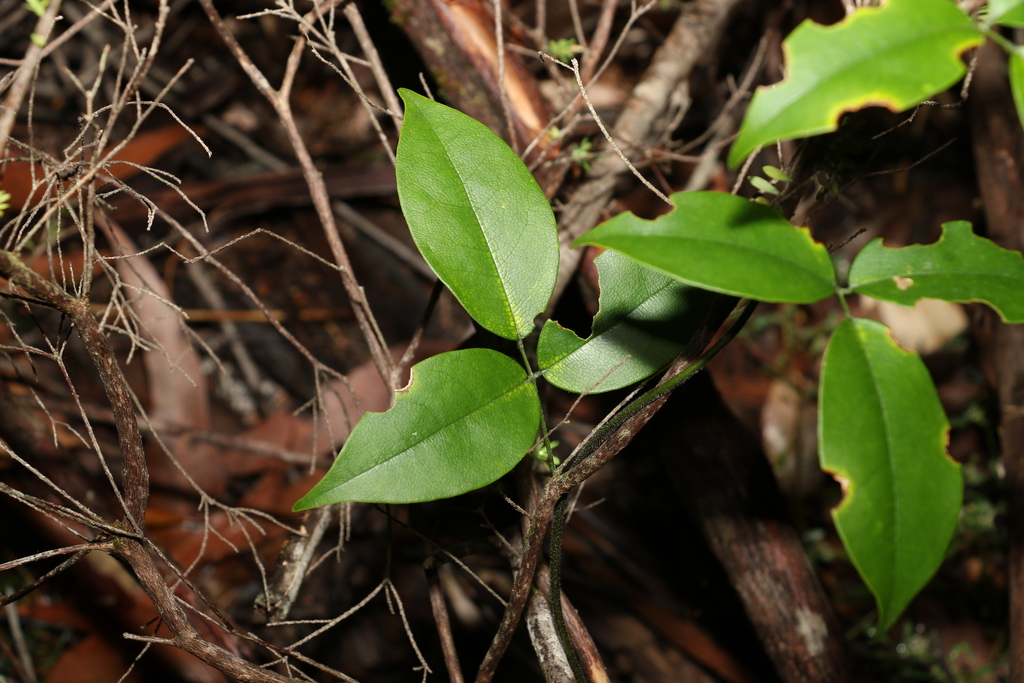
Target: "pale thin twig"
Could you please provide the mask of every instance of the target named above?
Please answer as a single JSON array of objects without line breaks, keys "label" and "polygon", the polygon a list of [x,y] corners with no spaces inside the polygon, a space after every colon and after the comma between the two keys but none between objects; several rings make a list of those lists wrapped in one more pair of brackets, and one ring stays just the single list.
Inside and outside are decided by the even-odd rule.
[{"label": "pale thin twig", "polygon": [[436,568],[427,569],[428,590],[432,612],[440,639],[446,668],[448,672],[450,683],[460,683],[464,681],[451,627],[447,606]]},{"label": "pale thin twig", "polygon": [[280,621],[267,625],[272,626],[282,626],[303,624],[324,623],[321,627],[291,644],[288,648],[292,650],[320,635],[339,623],[343,621],[361,609],[381,591],[385,588],[388,583],[387,579],[384,579],[366,596],[359,602],[341,615],[325,621],[315,620]]},{"label": "pale thin twig", "polygon": [[350,2],[345,7],[343,11],[350,24],[363,52],[370,64],[380,92],[386,102],[396,130],[400,131],[402,126],[401,107],[393,87],[380,59],[378,51],[362,19],[356,3]]},{"label": "pale thin twig", "polygon": [[279,90],[275,90],[245,52],[227,27],[212,0],[200,0],[215,28],[238,62],[260,92],[273,106],[295,152],[312,197],[316,211],[337,264],[341,267],[342,283],[352,303],[358,324],[368,345],[377,370],[388,388],[390,398],[395,388],[389,384],[393,362],[362,289],[351,270],[350,262],[330,208],[330,200],[322,176],[316,167],[294,119],[289,100],[289,90],[306,43],[304,37],[297,40],[287,61],[285,76]]},{"label": "pale thin twig", "polygon": [[86,551],[81,551],[70,557],[65,560],[52,569],[32,581],[16,591],[5,595],[0,595],[0,606],[6,605],[17,601],[29,594],[52,578],[59,575],[70,568],[86,555]]},{"label": "pale thin twig", "polygon": [[576,33],[577,43],[583,47],[586,48],[588,44],[584,32],[577,2],[577,0],[569,0],[569,7],[573,25]]},{"label": "pale thin twig", "polygon": [[731,194],[737,195],[746,177],[746,175],[754,161],[763,147],[758,146],[746,159],[740,169],[735,182],[731,190]]},{"label": "pale thin twig", "polygon": [[[8,139],[21,105],[34,78],[42,56],[43,48],[34,39],[25,53],[14,81],[9,90],[0,114],[0,159],[4,158]],[[61,6],[61,0],[50,0],[45,12],[39,17],[33,32],[33,36],[39,36],[44,43],[48,38],[52,30]]]},{"label": "pale thin twig", "polygon": [[25,564],[66,554],[74,554],[87,551],[96,550],[109,550],[114,546],[109,542],[96,542],[74,545],[45,551],[0,564],[0,571],[6,571]]},{"label": "pale thin twig", "polygon": [[419,669],[423,671],[423,681],[425,682],[428,674],[432,672],[417,643],[413,634],[407,617],[405,612],[403,603],[396,589],[390,579],[385,579],[387,585],[387,589],[397,605],[399,614],[408,639],[420,664]]},{"label": "pale thin twig", "polygon": [[[419,346],[436,304],[444,290],[444,285],[439,279],[435,283],[420,321],[405,351],[395,367],[395,372],[400,375],[404,367],[412,361]],[[392,380],[395,386],[399,386],[400,376],[395,376]]]},{"label": "pale thin twig", "polygon": [[[635,0],[631,0],[632,12],[615,43],[599,69],[592,77],[585,80],[588,85],[595,83],[601,78],[616,56],[629,30],[636,21],[656,4],[657,0],[651,0],[637,9]],[[582,100],[582,95],[577,91],[573,99],[554,117],[546,125],[531,142],[520,158],[528,158],[531,151],[549,132],[554,126],[571,113],[575,114],[579,104]],[[573,70],[570,66],[541,51],[538,55],[547,63],[553,63],[563,67],[568,70]],[[554,140],[560,139],[570,133],[574,123],[570,123]],[[536,164],[542,163],[542,159],[538,159]]]},{"label": "pale thin twig", "polygon": [[9,603],[4,605],[4,612],[11,637],[14,643],[14,647],[24,678],[24,683],[38,683],[32,654],[29,649],[21,623],[21,618],[15,605]]},{"label": "pale thin twig", "polygon": [[650,190],[670,206],[675,208],[674,202],[659,190],[637,170],[621,150],[602,122],[587,94],[580,74],[578,62],[574,57],[571,61],[573,72],[576,78],[577,85],[584,100],[594,119],[608,142],[623,162],[638,179]]},{"label": "pale thin twig", "polygon": [[509,146],[518,153],[518,142],[514,122],[506,88],[506,66],[504,36],[504,27],[502,21],[502,0],[493,0],[495,16],[495,35],[497,59],[497,84],[501,103],[506,122],[509,138]]}]

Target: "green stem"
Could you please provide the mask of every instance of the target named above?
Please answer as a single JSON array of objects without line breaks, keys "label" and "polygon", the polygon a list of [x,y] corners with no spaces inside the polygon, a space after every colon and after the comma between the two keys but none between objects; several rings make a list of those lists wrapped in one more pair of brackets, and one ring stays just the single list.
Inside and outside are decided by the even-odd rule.
[{"label": "green stem", "polygon": [[[534,371],[531,365],[522,340],[518,338],[517,346],[521,354],[523,363],[527,371],[529,380],[533,382],[539,395],[540,388],[537,380],[543,373],[539,371]],[[541,404],[541,422],[540,429],[542,442],[549,459],[548,466],[551,471],[553,468],[554,456],[544,415],[543,404]]]},{"label": "green stem", "polygon": [[[560,596],[561,574],[561,542],[568,499],[566,495],[556,505],[552,524],[551,537],[552,550],[550,565],[550,593],[549,604],[555,629],[564,653],[578,683],[584,683],[586,679],[568,633],[562,609]],[[541,405],[541,436],[549,460],[548,464],[549,470],[553,469],[554,456],[543,411],[543,405]],[[522,341],[518,339],[517,345],[530,378],[536,386],[541,373],[533,371]]]},{"label": "green stem", "polygon": [[993,29],[993,27],[985,25],[981,25],[980,28],[985,35],[994,42],[1005,50],[1009,55],[1017,52],[1017,46],[1011,41],[1002,36],[999,32]]},{"label": "green stem", "polygon": [[549,564],[550,574],[550,595],[549,602],[555,629],[564,652],[577,682],[582,683],[586,681],[583,670],[569,636],[565,621],[561,603],[561,546],[562,536],[568,504],[568,496],[563,496],[559,501],[555,509],[552,522],[551,537],[551,556]]},{"label": "green stem", "polygon": [[593,433],[579,449],[578,455],[574,453],[562,466],[556,474],[562,474],[587,458],[616,430],[625,422],[653,402],[669,393],[702,369],[734,338],[746,323],[758,303],[756,300],[746,300],[746,303],[741,303],[742,309],[736,320],[715,344],[689,365],[677,374],[635,399]]},{"label": "green stem", "polygon": [[848,318],[853,318],[852,314],[845,296],[844,290],[837,288],[836,293],[841,304],[842,309]]},{"label": "green stem", "polygon": [[[606,439],[627,420],[655,401],[673,390],[706,366],[738,333],[747,322],[758,302],[754,300],[747,300],[742,306],[741,313],[720,339],[692,363],[676,375],[645,393],[626,406],[592,434],[582,447],[577,457],[569,459],[556,473],[556,477],[564,478],[567,471],[593,454]],[[561,604],[561,542],[568,499],[566,495],[557,503],[552,521],[551,533],[550,570],[551,576],[550,607],[556,631],[574,674],[579,682],[585,681],[582,669],[568,635]]]}]

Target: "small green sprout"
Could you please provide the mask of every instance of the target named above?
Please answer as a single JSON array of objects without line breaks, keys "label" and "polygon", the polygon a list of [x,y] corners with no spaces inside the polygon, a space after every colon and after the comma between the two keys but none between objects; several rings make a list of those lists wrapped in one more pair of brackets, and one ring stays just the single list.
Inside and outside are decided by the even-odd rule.
[{"label": "small green sprout", "polygon": [[534,458],[539,461],[547,463],[553,468],[561,465],[561,459],[554,455],[553,450],[560,445],[560,441],[550,441],[550,448],[544,442],[538,445],[534,452]]},{"label": "small green sprout", "polygon": [[774,180],[785,182],[792,182],[792,177],[780,169],[770,165],[765,165],[762,169],[765,175]]},{"label": "small green sprout", "polygon": [[[49,0],[26,0],[24,4],[26,8],[38,16],[42,16],[46,10],[49,4]],[[35,43],[35,36],[33,36],[33,40]]]},{"label": "small green sprout", "polygon": [[0,217],[2,217],[6,211],[10,208],[10,201],[12,197],[7,191],[0,190]]},{"label": "small green sprout", "polygon": [[563,62],[568,62],[576,55],[582,52],[583,48],[577,44],[575,38],[565,38],[567,39],[549,40],[548,47],[549,54],[555,58]]},{"label": "small green sprout", "polygon": [[585,172],[590,172],[590,161],[592,158],[592,143],[589,137],[585,137],[579,144],[574,146],[571,152],[571,159],[582,167]]},{"label": "small green sprout", "polygon": [[759,176],[748,176],[748,179],[753,186],[764,194],[779,195],[779,190],[767,180]]}]

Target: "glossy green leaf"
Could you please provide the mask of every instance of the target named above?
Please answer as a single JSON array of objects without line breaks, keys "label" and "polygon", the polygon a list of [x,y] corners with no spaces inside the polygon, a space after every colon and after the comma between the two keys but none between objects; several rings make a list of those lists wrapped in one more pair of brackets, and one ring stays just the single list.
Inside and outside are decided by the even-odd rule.
[{"label": "glossy green leaf", "polygon": [[600,284],[600,310],[593,323],[592,334],[585,340],[551,320],[547,322],[540,335],[537,351],[538,363],[548,381],[556,386],[575,393],[611,391],[644,379],[661,369],[682,352],[708,314],[715,294],[689,286],[613,251],[606,251],[596,258]]},{"label": "glossy green leaf", "polygon": [[905,110],[948,88],[963,76],[966,67],[959,56],[964,50],[982,43],[983,36],[970,19],[949,0],[890,0],[879,7],[863,7],[837,24],[827,27],[806,20],[783,41],[788,77],[771,87],[757,88],[728,158],[729,167],[736,167],[757,147],[784,140],[835,131],[842,113],[870,106],[884,106],[896,111]]},{"label": "glossy green leaf", "polygon": [[540,422],[540,405],[536,388],[520,365],[494,350],[470,349],[436,355],[414,366],[409,387],[397,394],[394,406],[384,413],[366,413],[359,421],[327,474],[293,508],[297,510],[346,501],[389,503],[410,503],[450,497],[487,485],[511,470],[534,444]]},{"label": "glossy green leaf", "polygon": [[1024,60],[1019,51],[1010,52],[1008,74],[1013,98],[1019,121],[1024,125]]},{"label": "glossy green leaf", "polygon": [[766,165],[761,168],[765,175],[772,179],[784,182],[792,182],[792,177],[780,169],[770,165]]},{"label": "glossy green leaf", "polygon": [[988,22],[1016,28],[1024,27],[1024,0],[991,0],[988,4],[988,13],[986,19]]},{"label": "glossy green leaf", "polygon": [[982,301],[998,311],[1004,322],[1024,323],[1024,257],[1018,252],[1004,249],[987,239],[975,235],[968,221],[956,221],[944,224],[940,240],[930,245],[918,245],[895,249],[884,248],[881,238],[872,241],[858,255],[851,266],[849,280],[851,290],[908,307],[924,297],[954,302]]},{"label": "glossy green leaf", "polygon": [[810,303],[834,294],[834,271],[827,250],[812,239],[806,229],[793,227],[777,210],[729,194],[709,192],[685,192],[672,195],[676,209],[652,221],[641,219],[630,213],[620,214],[575,241],[574,246],[595,245],[613,249],[692,285],[718,292],[773,302]]},{"label": "glossy green leaf", "polygon": [[931,379],[919,356],[898,348],[883,324],[861,318],[842,322],[832,336],[823,361],[819,399],[819,434],[821,467],[837,476],[845,496],[833,513],[836,527],[854,565],[876,598],[879,610],[879,630],[886,631],[938,568],[958,522],[963,487],[960,466],[945,454],[949,426]]},{"label": "glossy green leaf", "polygon": [[423,257],[476,321],[497,335],[511,339],[523,338],[534,329],[534,318],[546,308],[554,287],[559,260],[555,219],[545,196],[518,156],[484,125],[455,110],[403,89],[399,91],[406,105],[405,116],[397,154],[396,179],[401,206],[412,235]]},{"label": "glossy green leaf", "polygon": [[748,178],[751,184],[762,193],[773,195],[777,195],[781,192],[766,179],[759,176],[749,176]]}]

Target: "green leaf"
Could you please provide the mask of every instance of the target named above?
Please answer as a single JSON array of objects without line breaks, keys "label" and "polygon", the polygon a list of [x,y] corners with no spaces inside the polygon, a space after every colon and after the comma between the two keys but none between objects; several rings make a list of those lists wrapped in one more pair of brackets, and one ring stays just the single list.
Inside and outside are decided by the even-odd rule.
[{"label": "green leaf", "polygon": [[49,4],[49,0],[26,0],[24,6],[33,13],[41,17],[45,12]]},{"label": "green leaf", "polygon": [[834,293],[835,274],[827,250],[812,239],[806,229],[793,227],[777,210],[729,194],[709,192],[685,192],[672,195],[677,208],[651,222],[629,213],[620,214],[575,241],[574,246],[595,245],[614,249],[640,262],[695,286],[723,293],[773,302],[807,303],[817,301]]},{"label": "green leaf", "polygon": [[792,182],[792,177],[780,169],[770,165],[766,165],[761,168],[765,175],[772,179],[784,182]]},{"label": "green leaf", "polygon": [[975,235],[968,221],[955,221],[944,224],[941,238],[932,245],[918,245],[895,249],[884,248],[881,238],[872,241],[856,257],[851,267],[849,279],[851,289],[862,294],[910,307],[921,298],[932,298],[955,302],[982,301],[998,311],[1004,321],[1014,323],[1024,322],[1024,258],[1020,253],[1002,248],[987,239]]},{"label": "green leaf", "polygon": [[429,265],[479,324],[498,335],[510,339],[522,339],[534,329],[533,319],[546,308],[554,287],[559,260],[555,219],[545,196],[517,155],[484,125],[455,110],[403,89],[399,91],[407,107],[398,149],[396,171],[399,199],[414,241]]},{"label": "green leaf", "polygon": [[777,195],[781,192],[766,179],[759,176],[748,176],[748,180],[750,181],[751,185],[763,193],[773,195]]},{"label": "green leaf", "polygon": [[574,38],[568,38],[564,39],[553,39],[549,40],[548,51],[552,56],[561,61],[568,63],[577,54],[583,51],[582,46],[578,46]]},{"label": "green leaf", "polygon": [[864,7],[837,24],[827,27],[806,20],[783,41],[788,77],[773,86],[757,88],[728,158],[729,167],[735,168],[757,147],[784,140],[835,131],[842,113],[870,106],[884,106],[896,111],[906,110],[954,84],[966,72],[959,53],[982,42],[983,36],[970,19],[949,0],[890,0],[880,7]]},{"label": "green leaf", "polygon": [[986,22],[999,24],[1010,27],[1019,28],[1024,27],[1024,0],[991,0],[988,4],[988,13],[986,18]]},{"label": "green leaf", "polygon": [[540,423],[540,406],[536,388],[520,365],[494,350],[470,349],[436,355],[414,366],[409,387],[397,394],[394,406],[384,413],[366,413],[359,421],[327,474],[292,509],[299,510],[346,501],[408,503],[451,497],[487,485],[511,470],[532,446]]},{"label": "green leaf", "polygon": [[879,630],[885,632],[938,568],[955,529],[961,505],[963,485],[960,466],[945,454],[949,426],[933,384],[920,356],[898,348],[883,324],[863,319],[843,320],[830,340],[822,365],[819,401],[820,466],[840,480],[845,496],[833,513],[836,527],[854,565],[876,598],[879,611]]},{"label": "green leaf", "polygon": [[714,294],[684,284],[655,270],[645,267],[614,251],[605,251],[595,261],[599,272],[601,308],[593,323],[592,334],[585,340],[550,320],[542,330],[537,347],[538,363],[550,383],[574,393],[611,391],[644,379],[665,366],[683,351],[706,317],[714,298]]},{"label": "green leaf", "polygon": [[1019,120],[1024,124],[1024,59],[1018,51],[1012,51],[1009,56],[1009,78],[1012,94]]}]

